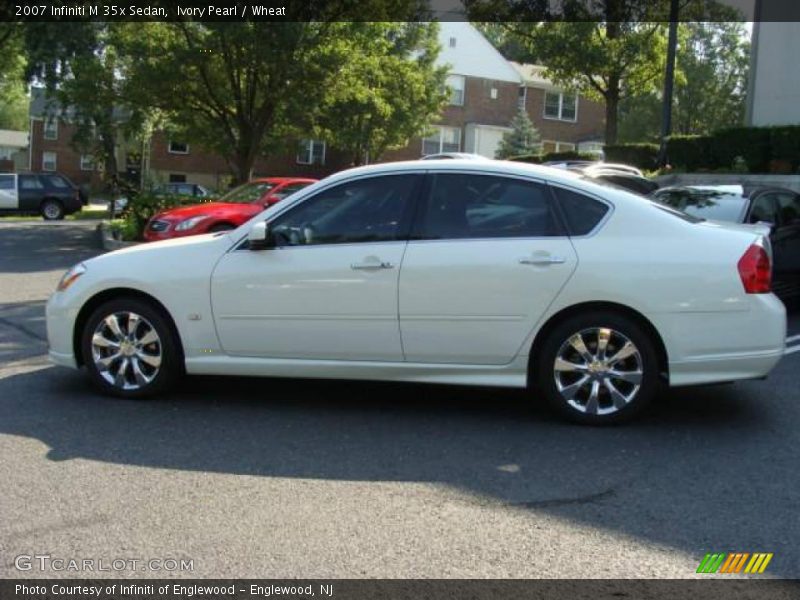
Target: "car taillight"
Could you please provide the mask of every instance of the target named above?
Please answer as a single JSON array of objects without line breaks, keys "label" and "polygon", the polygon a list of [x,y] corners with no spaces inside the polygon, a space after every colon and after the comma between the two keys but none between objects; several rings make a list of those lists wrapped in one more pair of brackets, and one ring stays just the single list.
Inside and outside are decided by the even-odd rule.
[{"label": "car taillight", "polygon": [[772,271],[770,257],[766,250],[763,246],[753,243],[739,260],[737,266],[746,293],[753,294],[769,293],[771,290],[771,285]]}]

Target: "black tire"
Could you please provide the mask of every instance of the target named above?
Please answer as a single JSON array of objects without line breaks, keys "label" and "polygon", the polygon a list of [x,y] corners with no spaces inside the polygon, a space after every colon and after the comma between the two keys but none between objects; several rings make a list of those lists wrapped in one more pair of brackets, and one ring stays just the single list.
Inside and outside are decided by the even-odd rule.
[{"label": "black tire", "polygon": [[44,220],[62,220],[65,215],[64,206],[59,200],[53,199],[45,199],[40,206],[40,212]]},{"label": "black tire", "polygon": [[209,228],[209,233],[215,233],[219,232],[230,231],[236,228],[234,225],[227,223],[219,223],[214,225]]},{"label": "black tire", "polygon": [[[533,365],[533,386],[558,414],[576,423],[592,425],[605,425],[627,421],[642,412],[652,401],[660,386],[658,354],[654,342],[646,331],[634,320],[618,313],[607,311],[593,311],[565,319],[551,330],[537,353],[537,364]],[[602,356],[612,360],[625,345],[626,337],[638,353],[610,365],[610,360],[585,360],[569,341],[580,332],[586,351],[595,358]],[[587,370],[571,372],[572,366],[566,369],[561,364],[557,370],[556,359],[560,356],[567,363],[587,365]],[[607,353],[599,351],[600,329],[612,332],[608,339]],[[624,378],[640,378],[638,385],[629,381]],[[569,399],[570,391],[578,389],[575,396]],[[597,398],[596,403],[591,400],[592,393]],[[586,382],[578,386],[579,381]],[[560,384],[564,394],[559,389]]]},{"label": "black tire", "polygon": [[[137,298],[123,297],[106,302],[98,307],[89,317],[81,334],[81,349],[83,361],[92,382],[98,390],[105,394],[130,399],[144,399],[166,391],[177,382],[184,372],[178,341],[169,320],[160,309],[147,302]],[[147,350],[154,355],[160,352],[160,364],[157,369],[136,358],[139,372],[153,378],[145,384],[141,384],[135,376],[133,365],[134,355],[129,358],[123,377],[126,385],[136,385],[140,387],[126,389],[109,381],[106,377],[113,376],[113,369],[116,364],[118,373],[120,362],[112,362],[104,374],[95,362],[92,340],[95,332],[100,324],[112,315],[119,315],[117,319],[120,329],[129,331],[130,321],[122,322],[126,313],[133,313],[140,317],[140,326],[133,328],[141,332],[148,332],[150,327],[157,333],[158,341],[145,346],[141,350]],[[112,336],[111,330],[103,330],[104,335]],[[108,353],[112,354],[115,350],[108,349]]]}]

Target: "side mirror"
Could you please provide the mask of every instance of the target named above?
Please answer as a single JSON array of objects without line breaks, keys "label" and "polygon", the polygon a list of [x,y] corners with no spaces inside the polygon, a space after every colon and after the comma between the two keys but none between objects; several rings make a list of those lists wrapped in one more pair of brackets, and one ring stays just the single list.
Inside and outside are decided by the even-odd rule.
[{"label": "side mirror", "polygon": [[274,239],[266,222],[261,221],[254,224],[249,231],[248,236],[249,250],[263,250],[275,247]]}]

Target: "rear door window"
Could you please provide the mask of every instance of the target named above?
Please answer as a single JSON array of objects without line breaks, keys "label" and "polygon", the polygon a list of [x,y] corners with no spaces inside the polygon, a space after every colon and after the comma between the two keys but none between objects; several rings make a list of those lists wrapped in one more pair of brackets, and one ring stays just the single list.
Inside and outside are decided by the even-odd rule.
[{"label": "rear door window", "polygon": [[775,222],[779,227],[783,227],[793,225],[800,225],[800,195],[788,192],[772,192],[768,194],[772,196],[777,204],[777,219]]},{"label": "rear door window", "polygon": [[547,188],[544,184],[507,177],[477,174],[442,173],[433,175],[430,191],[414,234],[415,239],[471,239],[561,236],[565,234],[553,210],[552,199]]},{"label": "rear door window", "polygon": [[587,235],[601,222],[610,209],[607,204],[585,195],[568,189],[552,186],[553,190],[566,219],[570,235],[575,236]]},{"label": "rear door window", "polygon": [[747,220],[748,223],[757,223],[761,222],[777,224],[778,216],[778,206],[775,198],[773,194],[761,194],[755,198],[750,209]]},{"label": "rear door window", "polygon": [[44,185],[37,176],[33,175],[21,175],[19,185],[21,190],[39,190],[44,189]]}]

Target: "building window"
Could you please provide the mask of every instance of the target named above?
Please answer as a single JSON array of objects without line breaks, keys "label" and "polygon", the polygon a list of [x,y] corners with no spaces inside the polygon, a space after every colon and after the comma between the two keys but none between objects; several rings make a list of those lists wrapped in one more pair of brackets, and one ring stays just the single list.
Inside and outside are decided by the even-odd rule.
[{"label": "building window", "polygon": [[326,146],[324,141],[309,139],[305,139],[300,142],[296,159],[297,164],[311,165],[313,164],[320,165],[325,165],[325,160]]},{"label": "building window", "polygon": [[170,173],[168,177],[169,182],[172,183],[185,183],[186,181],[186,175],[182,174]]},{"label": "building window", "polygon": [[465,77],[461,75],[449,75],[446,80],[446,85],[448,86],[450,93],[450,104],[457,106],[464,106],[465,88]]},{"label": "building window", "polygon": [[460,152],[461,129],[454,127],[447,127],[441,126],[436,128],[436,132],[427,137],[423,138],[422,153],[423,156],[445,152]]},{"label": "building window", "polygon": [[43,152],[42,157],[42,171],[55,171],[57,168],[57,156],[55,152]]},{"label": "building window", "polygon": [[449,40],[449,47],[451,48],[455,48],[457,43],[457,39],[454,37],[450,37]]},{"label": "building window", "polygon": [[0,147],[0,160],[11,160],[16,149],[9,147]]},{"label": "building window", "polygon": [[542,152],[545,153],[562,152],[575,151],[576,147],[575,143],[557,141],[549,140],[542,140]]},{"label": "building window", "polygon": [[168,148],[168,152],[174,154],[189,154],[189,147],[187,143],[177,142],[170,140]]},{"label": "building window", "polygon": [[556,92],[545,92],[544,113],[545,118],[562,120],[567,121],[576,121],[577,117],[577,95],[573,94],[567,94]]},{"label": "building window", "polygon": [[56,118],[49,117],[44,121],[43,130],[43,135],[44,139],[49,140],[57,140],[58,134],[58,122]]},{"label": "building window", "polygon": [[94,158],[90,155],[82,154],[80,158],[80,171],[93,171],[95,167],[94,162]]}]

